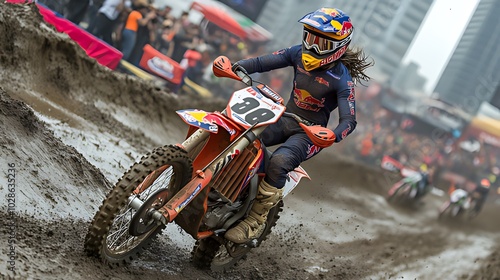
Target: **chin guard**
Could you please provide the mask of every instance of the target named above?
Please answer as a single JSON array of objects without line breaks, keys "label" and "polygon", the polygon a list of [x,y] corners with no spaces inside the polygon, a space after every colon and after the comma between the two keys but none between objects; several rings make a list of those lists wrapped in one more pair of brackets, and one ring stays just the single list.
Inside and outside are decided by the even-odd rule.
[{"label": "chin guard", "polygon": [[299,123],[299,124],[313,143],[315,145],[321,148],[326,148],[332,145],[335,141],[336,137],[333,131],[327,128],[317,125],[311,126],[307,126],[303,123]]}]

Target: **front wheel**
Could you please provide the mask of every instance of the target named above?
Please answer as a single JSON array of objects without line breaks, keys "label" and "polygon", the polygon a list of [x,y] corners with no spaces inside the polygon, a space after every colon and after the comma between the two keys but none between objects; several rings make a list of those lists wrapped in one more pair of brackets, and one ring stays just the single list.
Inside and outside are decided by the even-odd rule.
[{"label": "front wheel", "polygon": [[155,149],[143,157],[139,162],[134,164],[121,178],[107,196],[92,221],[85,239],[84,249],[90,255],[99,257],[108,264],[116,264],[127,263],[134,259],[151,241],[154,237],[162,231],[165,225],[152,222],[151,218],[146,224],[144,212],[140,209],[137,211],[130,206],[129,198],[137,197],[146,205],[159,209],[192,178],[192,163],[185,151],[175,146],[163,146]]},{"label": "front wheel", "polygon": [[389,203],[396,204],[402,204],[408,201],[409,199],[411,187],[409,183],[404,183],[396,189],[391,195],[388,195],[387,200]]},{"label": "front wheel", "polygon": [[[221,237],[209,237],[197,241],[192,252],[192,261],[197,267],[214,271],[223,271],[233,266],[249,252],[253,247],[251,247],[246,244],[235,244]],[[261,236],[257,240],[257,242],[254,247],[258,246],[266,239],[277,222],[283,209],[283,201],[280,201],[276,206],[271,209],[268,215],[265,228]]]}]

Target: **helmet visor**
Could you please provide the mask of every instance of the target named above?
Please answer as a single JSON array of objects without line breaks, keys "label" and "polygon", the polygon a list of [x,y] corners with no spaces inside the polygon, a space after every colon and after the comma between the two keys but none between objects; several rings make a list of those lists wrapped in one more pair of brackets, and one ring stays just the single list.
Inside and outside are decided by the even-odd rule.
[{"label": "helmet visor", "polygon": [[310,30],[304,28],[303,33],[303,43],[306,49],[311,50],[317,53],[318,55],[322,55],[330,53],[349,42],[350,36],[349,36],[344,39],[340,41],[336,41],[331,39],[326,38],[320,34]]}]

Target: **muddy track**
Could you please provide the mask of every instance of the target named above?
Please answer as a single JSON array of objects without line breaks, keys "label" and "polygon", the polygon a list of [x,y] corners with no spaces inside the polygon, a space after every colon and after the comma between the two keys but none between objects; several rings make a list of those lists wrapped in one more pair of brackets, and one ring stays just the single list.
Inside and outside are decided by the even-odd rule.
[{"label": "muddy track", "polygon": [[4,225],[0,242],[0,262],[7,264],[11,252],[15,253],[15,274],[5,265],[0,266],[0,279],[204,279],[386,279],[390,278],[429,279],[498,279],[500,275],[499,205],[489,203],[478,218],[468,224],[445,226],[437,222],[437,208],[443,201],[443,197],[430,196],[419,209],[411,210],[392,207],[383,199],[391,183],[398,179],[396,175],[382,171],[376,167],[359,164],[348,155],[339,155],[334,147],[323,152],[304,166],[313,180],[301,182],[301,186],[286,198],[283,211],[272,234],[262,245],[249,253],[246,259],[224,273],[217,273],[196,268],[189,260],[194,240],[174,225],[169,225],[161,236],[128,266],[112,268],[84,253],[84,239],[93,216],[111,187],[140,156],[158,146],[175,143],[184,137],[186,127],[175,114],[176,109],[199,108],[209,111],[223,109],[224,101],[173,95],[147,82],[102,67],[90,58],[71,40],[44,23],[34,5],[11,5],[1,2],[0,7],[0,130],[0,189],[3,198],[8,196],[7,177],[8,164],[14,164],[16,172],[15,211],[7,211],[8,202],[1,203],[0,220],[15,222],[15,237],[11,238],[13,228]]}]

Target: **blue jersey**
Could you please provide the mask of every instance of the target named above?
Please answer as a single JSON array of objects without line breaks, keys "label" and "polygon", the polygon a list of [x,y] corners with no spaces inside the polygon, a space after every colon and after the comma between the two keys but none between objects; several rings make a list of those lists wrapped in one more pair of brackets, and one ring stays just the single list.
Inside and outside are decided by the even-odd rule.
[{"label": "blue jersey", "polygon": [[291,66],[294,68],[293,90],[286,106],[288,111],[294,113],[311,122],[319,125],[326,126],[329,120],[331,112],[337,108],[339,113],[339,125],[333,130],[336,136],[337,143],[351,133],[356,128],[355,97],[355,93],[354,84],[347,68],[340,62],[336,64],[333,68],[326,70],[314,70],[309,72],[304,70],[301,58],[302,52],[301,45],[297,45],[277,51],[271,54],[239,61],[238,64],[245,68],[249,74],[260,72],[266,72],[275,69]]}]

